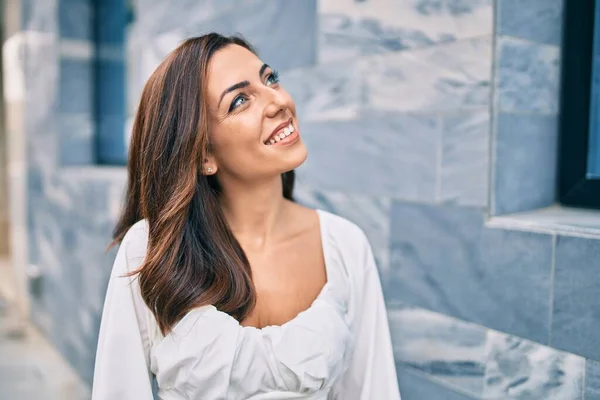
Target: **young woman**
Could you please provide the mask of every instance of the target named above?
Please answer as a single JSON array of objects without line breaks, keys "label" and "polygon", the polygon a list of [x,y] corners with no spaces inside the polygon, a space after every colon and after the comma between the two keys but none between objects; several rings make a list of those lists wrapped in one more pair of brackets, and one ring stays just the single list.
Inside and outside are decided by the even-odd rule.
[{"label": "young woman", "polygon": [[324,211],[305,208],[293,202],[294,169],[304,162],[306,155],[293,100],[279,83],[277,72],[262,62],[245,40],[213,34],[186,40],[163,61],[145,85],[134,124],[128,163],[129,180],[125,210],[115,229],[114,243],[120,243],[106,295],[97,352],[93,391],[93,400],[151,400],[154,376],[159,399],[290,399],[395,400],[400,399],[390,337],[379,277],[368,241],[362,231],[353,223]]}]

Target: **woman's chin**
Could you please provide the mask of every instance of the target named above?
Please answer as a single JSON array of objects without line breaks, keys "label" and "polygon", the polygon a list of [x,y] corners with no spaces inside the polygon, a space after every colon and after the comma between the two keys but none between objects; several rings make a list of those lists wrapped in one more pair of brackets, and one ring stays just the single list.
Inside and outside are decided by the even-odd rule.
[{"label": "woman's chin", "polygon": [[295,146],[292,152],[288,153],[285,157],[285,160],[290,166],[289,170],[295,169],[302,165],[306,161],[307,157],[307,150],[303,142],[300,140]]}]

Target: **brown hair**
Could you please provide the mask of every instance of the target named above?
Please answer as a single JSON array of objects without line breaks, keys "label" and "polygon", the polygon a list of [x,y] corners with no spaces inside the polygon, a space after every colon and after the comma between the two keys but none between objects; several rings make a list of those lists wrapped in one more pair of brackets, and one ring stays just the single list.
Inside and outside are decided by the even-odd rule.
[{"label": "brown hair", "polygon": [[[185,40],[159,65],[144,87],[134,123],[128,159],[128,186],[124,210],[114,230],[112,245],[119,244],[131,226],[141,219],[146,219],[149,229],[148,247],[145,259],[140,267],[130,275],[138,274],[141,295],[156,318],[162,333],[166,335],[189,310],[202,305],[211,304],[240,321],[254,308],[256,297],[249,262],[243,250],[230,229],[219,204],[220,187],[216,177],[202,175],[202,161],[209,150],[207,107],[202,95],[205,89],[210,59],[216,51],[230,45],[239,45],[257,54],[246,41],[239,37],[227,37],[213,33]],[[283,197],[293,200],[294,170],[282,174]]]}]

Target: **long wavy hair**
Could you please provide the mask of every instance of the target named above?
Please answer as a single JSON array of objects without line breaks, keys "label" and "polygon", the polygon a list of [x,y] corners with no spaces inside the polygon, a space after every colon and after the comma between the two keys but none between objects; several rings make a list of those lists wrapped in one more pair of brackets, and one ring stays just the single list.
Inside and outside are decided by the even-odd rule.
[{"label": "long wavy hair", "polygon": [[[210,304],[241,322],[255,306],[256,298],[249,261],[228,225],[219,203],[221,189],[217,176],[207,176],[202,173],[202,163],[210,149],[208,130],[208,109],[204,98],[209,63],[214,53],[227,46],[238,45],[256,53],[250,44],[238,36],[228,37],[213,33],[188,39],[167,56],[150,77],[143,90],[134,123],[128,158],[128,185],[124,208],[114,230],[111,246],[119,244],[131,226],[144,218],[149,226],[149,238],[146,256],[139,268],[129,274],[138,276],[142,298],[153,313],[163,334],[167,334],[188,311],[199,306]],[[283,196],[293,201],[294,170],[282,174]]]}]

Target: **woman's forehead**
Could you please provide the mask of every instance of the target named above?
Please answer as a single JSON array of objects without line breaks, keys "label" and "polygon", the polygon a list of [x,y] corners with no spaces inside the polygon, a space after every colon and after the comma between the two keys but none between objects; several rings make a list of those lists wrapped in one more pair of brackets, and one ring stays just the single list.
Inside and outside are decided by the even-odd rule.
[{"label": "woman's forehead", "polygon": [[256,55],[244,47],[236,45],[229,45],[215,52],[211,58],[208,70],[208,91],[217,96],[225,89],[241,81],[255,79],[263,63]]}]

